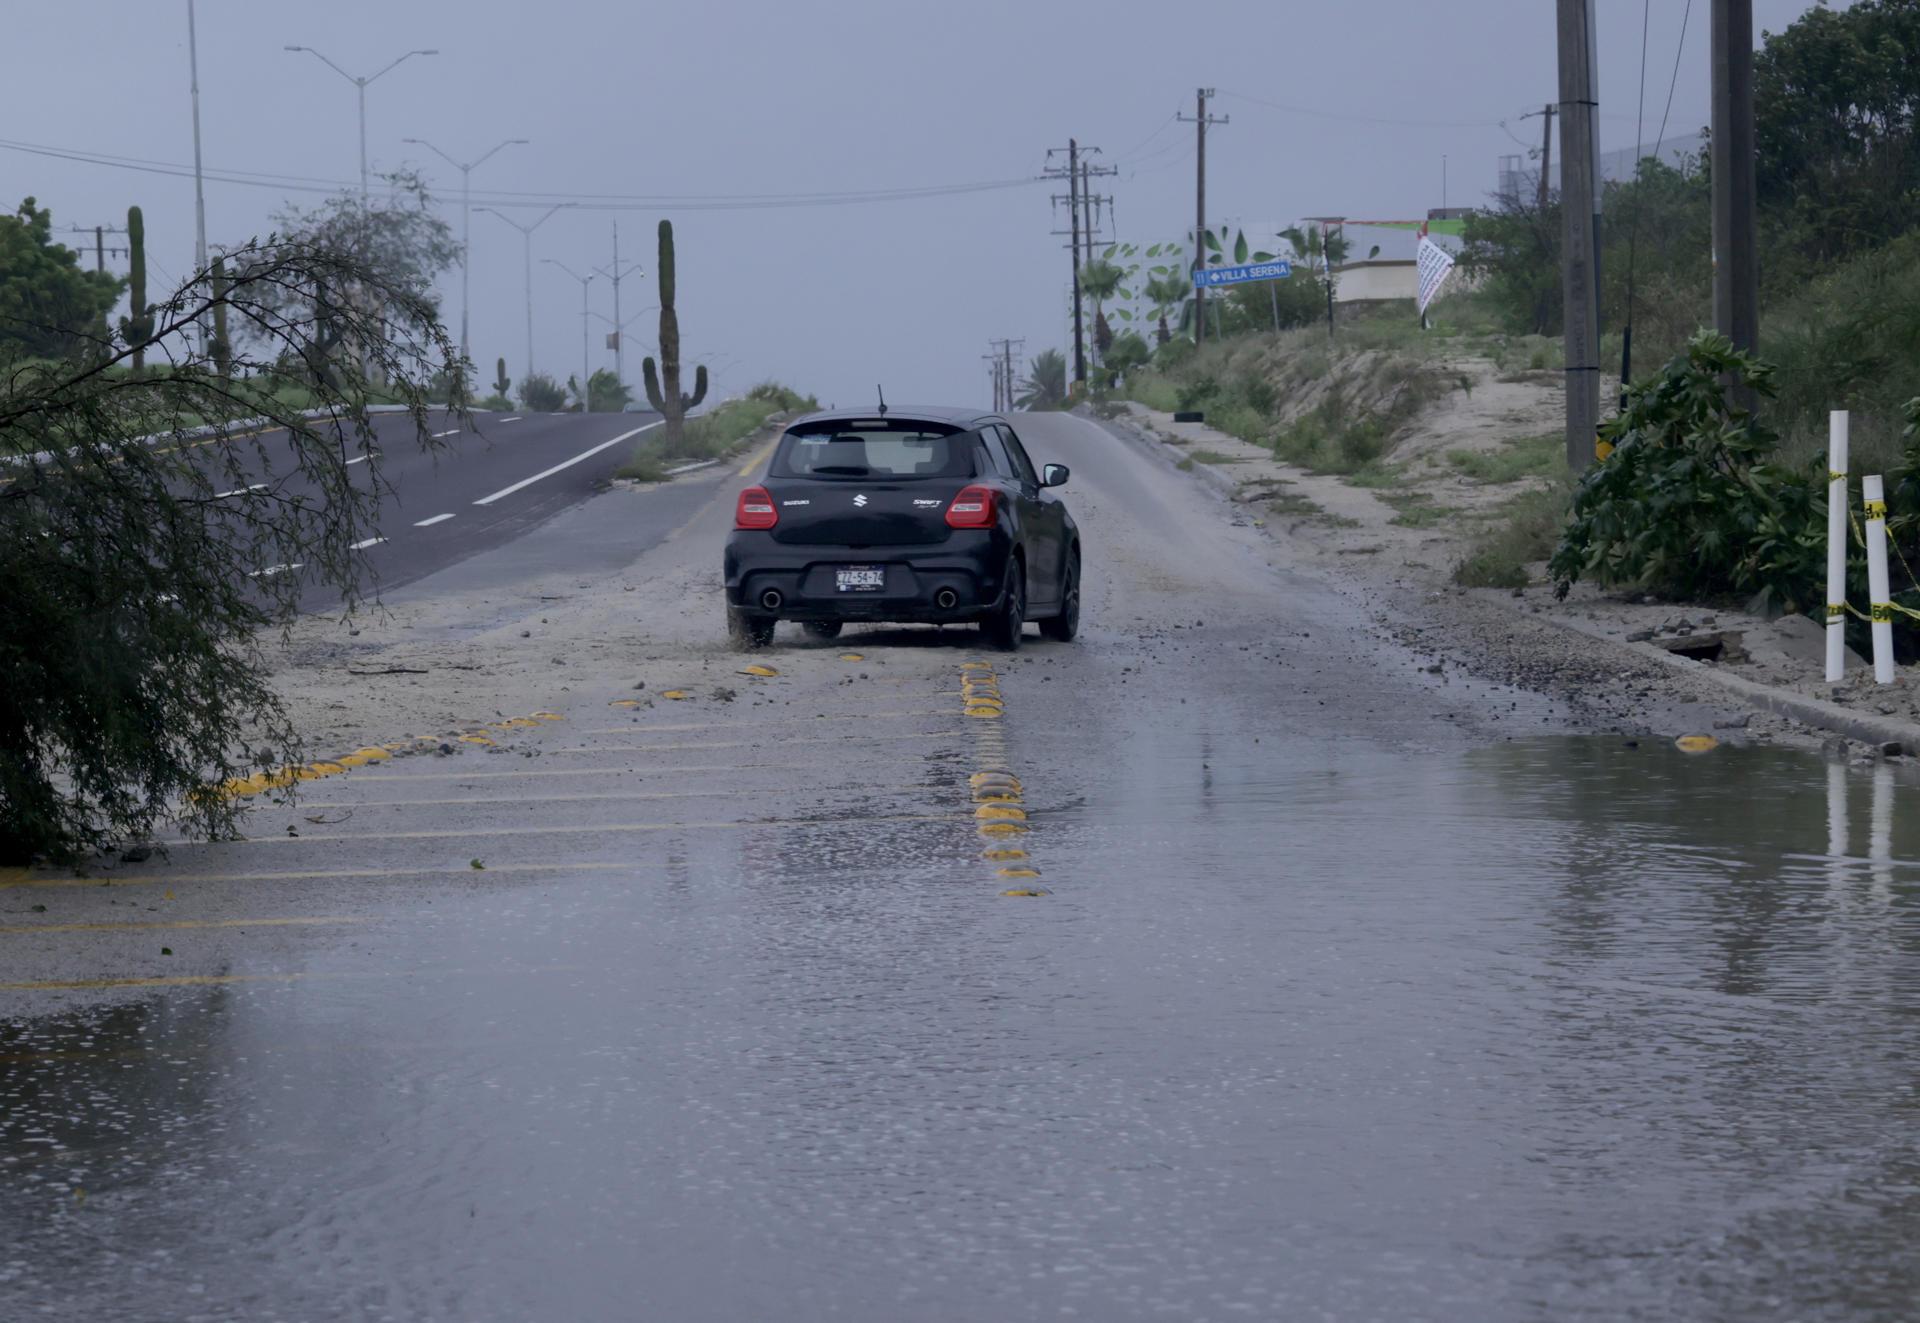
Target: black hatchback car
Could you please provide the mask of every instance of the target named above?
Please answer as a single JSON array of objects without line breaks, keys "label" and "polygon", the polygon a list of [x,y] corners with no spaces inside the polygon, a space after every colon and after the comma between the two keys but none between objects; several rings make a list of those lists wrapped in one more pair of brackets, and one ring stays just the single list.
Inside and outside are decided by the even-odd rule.
[{"label": "black hatchback car", "polygon": [[1037,621],[1045,637],[1068,642],[1078,631],[1082,556],[1076,524],[1052,490],[1068,481],[1068,467],[1050,463],[1038,472],[1005,417],[972,410],[897,407],[884,410],[822,412],[793,421],[778,443],[763,482],[740,492],[723,564],[730,633],[748,647],[767,644],[780,620],[798,621],[815,637],[834,638],[845,622],[979,623],[996,647],[1018,648],[1025,621]]}]

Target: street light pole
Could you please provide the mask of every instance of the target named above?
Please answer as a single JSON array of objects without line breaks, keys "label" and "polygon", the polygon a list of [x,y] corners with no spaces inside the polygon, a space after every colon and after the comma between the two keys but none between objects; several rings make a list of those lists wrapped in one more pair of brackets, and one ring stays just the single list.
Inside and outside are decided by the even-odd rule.
[{"label": "street light pole", "polygon": [[567,265],[554,259],[542,259],[543,263],[554,265],[582,284],[582,333],[583,367],[579,388],[583,414],[590,413],[590,362],[589,331],[590,309],[588,300],[589,286],[596,273],[592,272],[583,275],[574,271]]},{"label": "street light pole", "polygon": [[565,209],[568,204],[560,204],[550,208],[541,218],[530,225],[524,225],[499,210],[489,207],[478,208],[480,212],[493,214],[522,232],[524,245],[523,249],[526,310],[526,347],[525,376],[531,376],[535,370],[534,357],[532,275],[532,233],[560,210]]},{"label": "street light pole", "polygon": [[194,0],[187,0],[189,31],[191,95],[194,156],[196,219],[196,269],[203,272],[207,267],[208,259],[203,181],[199,91],[197,71],[197,37]]},{"label": "street light pole", "polygon": [[461,163],[427,140],[410,137],[403,139],[404,143],[425,146],[462,172],[462,268],[460,349],[463,360],[469,356],[470,232],[470,174],[472,170],[508,145],[526,145],[529,139],[510,139],[502,142],[472,161]]},{"label": "street light pole", "polygon": [[416,49],[407,51],[373,74],[362,77],[350,74],[329,58],[311,47],[290,44],[283,48],[289,52],[304,51],[313,55],[356,86],[358,91],[359,139],[361,189],[362,204],[367,202],[369,190],[368,186],[369,174],[367,152],[365,95],[367,85],[376,80],[413,55],[432,56],[440,53],[435,49]]}]

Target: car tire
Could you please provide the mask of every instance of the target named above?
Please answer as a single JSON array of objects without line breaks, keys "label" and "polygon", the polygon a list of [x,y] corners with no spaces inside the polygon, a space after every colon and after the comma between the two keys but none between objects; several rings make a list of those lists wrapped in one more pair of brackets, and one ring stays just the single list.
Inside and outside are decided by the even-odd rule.
[{"label": "car tire", "polygon": [[999,650],[1009,652],[1017,651],[1020,645],[1025,621],[1025,581],[1023,565],[1017,557],[1010,560],[999,608],[981,626],[990,645]]},{"label": "car tire", "polygon": [[776,621],[772,618],[750,614],[739,608],[728,607],[728,635],[738,648],[751,651],[770,645],[773,640]]},{"label": "car tire", "polygon": [[1039,627],[1043,637],[1055,642],[1068,643],[1077,636],[1080,611],[1080,557],[1076,550],[1071,556],[1063,578],[1060,611],[1058,615],[1040,622]]},{"label": "car tire", "polygon": [[803,623],[803,631],[811,637],[824,640],[836,639],[842,631],[842,622],[836,621],[810,621]]}]

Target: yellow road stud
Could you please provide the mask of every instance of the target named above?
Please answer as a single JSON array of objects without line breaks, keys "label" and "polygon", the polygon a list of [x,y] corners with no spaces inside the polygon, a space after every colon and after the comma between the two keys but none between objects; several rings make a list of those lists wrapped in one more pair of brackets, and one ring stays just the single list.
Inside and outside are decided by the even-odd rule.
[{"label": "yellow road stud", "polygon": [[1027,816],[1023,809],[1004,804],[981,804],[975,811],[974,817],[979,821],[1000,820],[1025,822]]},{"label": "yellow road stud", "polygon": [[1684,753],[1697,754],[1708,752],[1718,747],[1718,740],[1710,735],[1683,735],[1674,741],[1677,748]]},{"label": "yellow road stud", "polygon": [[560,714],[548,711],[541,711],[530,714],[536,719],[540,721],[551,722],[561,721],[565,718]]},{"label": "yellow road stud", "polygon": [[661,697],[671,700],[684,700],[691,697],[690,692],[678,689],[662,690]]},{"label": "yellow road stud", "polygon": [[987,848],[981,852],[981,859],[991,862],[1002,862],[1028,858],[1028,853],[1022,849],[1007,847]]},{"label": "yellow road stud", "polygon": [[740,674],[758,677],[771,677],[776,676],[780,673],[775,668],[761,664],[753,664],[740,669]]},{"label": "yellow road stud", "polygon": [[979,824],[977,831],[982,837],[1002,837],[1018,835],[1026,832],[1028,828],[1022,823],[1006,821],[990,821]]},{"label": "yellow road stud", "polygon": [[376,762],[390,759],[391,755],[387,749],[379,746],[367,746],[353,751],[353,755],[370,762]]},{"label": "yellow road stud", "polygon": [[459,741],[473,744],[491,746],[496,743],[489,736],[478,734],[467,734],[459,737]]},{"label": "yellow road stud", "polygon": [[961,664],[962,671],[991,672],[993,668],[990,663],[982,661],[969,661]]},{"label": "yellow road stud", "polygon": [[1028,867],[1013,866],[997,869],[997,875],[1004,878],[1032,878],[1040,876],[1038,870]]},{"label": "yellow road stud", "polygon": [[1023,889],[1011,889],[999,893],[1004,897],[1029,898],[1043,897],[1052,894],[1043,888],[1027,888]]},{"label": "yellow road stud", "polygon": [[863,654],[848,652],[839,655],[838,659],[844,662],[855,662],[867,660]]}]

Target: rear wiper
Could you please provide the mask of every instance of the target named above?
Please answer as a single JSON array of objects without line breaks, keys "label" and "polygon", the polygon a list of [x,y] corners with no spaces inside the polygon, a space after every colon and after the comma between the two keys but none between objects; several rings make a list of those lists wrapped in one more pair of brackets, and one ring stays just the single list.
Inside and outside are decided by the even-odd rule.
[{"label": "rear wiper", "polygon": [[865,466],[819,466],[810,471],[816,474],[834,474],[852,476],[870,476],[871,469]]}]

